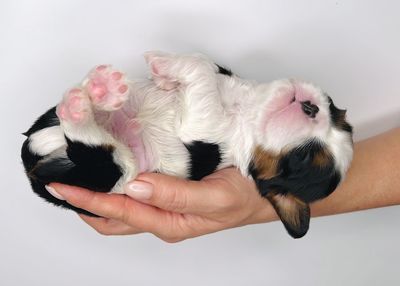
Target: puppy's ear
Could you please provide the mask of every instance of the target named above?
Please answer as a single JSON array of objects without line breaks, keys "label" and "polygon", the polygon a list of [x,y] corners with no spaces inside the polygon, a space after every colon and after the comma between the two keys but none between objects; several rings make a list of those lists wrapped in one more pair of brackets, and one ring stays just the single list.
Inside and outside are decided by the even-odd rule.
[{"label": "puppy's ear", "polygon": [[308,204],[290,194],[284,195],[275,193],[271,192],[273,193],[268,193],[266,197],[270,201],[285,227],[289,234],[294,238],[300,238],[304,236],[307,232],[309,228],[310,218],[310,209]]},{"label": "puppy's ear", "polygon": [[330,117],[332,122],[339,130],[343,130],[351,134],[353,133],[353,128],[346,120],[346,110],[336,107],[331,97],[326,94],[325,95],[327,96],[329,103]]},{"label": "puppy's ear", "polygon": [[285,153],[278,154],[274,154],[258,148],[255,151],[253,161],[249,169],[250,173],[255,181],[261,196],[266,197],[272,204],[282,221],[290,235],[295,238],[299,238],[305,235],[308,231],[310,219],[310,209],[308,204],[315,201],[326,197],[333,192],[340,181],[341,177],[339,172],[335,169],[334,158],[324,144],[314,140],[293,149]]}]

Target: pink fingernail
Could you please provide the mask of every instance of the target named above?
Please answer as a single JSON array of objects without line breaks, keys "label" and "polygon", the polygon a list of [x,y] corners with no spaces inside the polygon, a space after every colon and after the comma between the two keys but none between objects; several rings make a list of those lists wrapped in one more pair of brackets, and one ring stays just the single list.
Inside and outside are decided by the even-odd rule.
[{"label": "pink fingernail", "polygon": [[47,185],[45,185],[45,188],[51,195],[60,200],[65,200],[65,198],[58,193],[55,189]]},{"label": "pink fingernail", "polygon": [[152,195],[153,191],[153,186],[150,184],[145,182],[139,181],[133,181],[127,185],[126,194],[134,199],[141,200],[145,200],[149,199]]}]

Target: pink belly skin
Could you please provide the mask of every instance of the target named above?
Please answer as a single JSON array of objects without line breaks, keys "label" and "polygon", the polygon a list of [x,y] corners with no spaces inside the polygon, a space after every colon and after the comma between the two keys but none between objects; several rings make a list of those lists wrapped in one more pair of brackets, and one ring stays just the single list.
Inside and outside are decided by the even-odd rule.
[{"label": "pink belly skin", "polygon": [[139,173],[148,171],[152,171],[153,159],[151,155],[146,153],[146,149],[143,143],[141,136],[142,131],[140,125],[135,118],[135,114],[130,110],[129,110],[124,107],[116,111],[112,112],[108,121],[105,128],[117,139],[123,143],[131,149],[134,154],[138,164],[139,168]]}]

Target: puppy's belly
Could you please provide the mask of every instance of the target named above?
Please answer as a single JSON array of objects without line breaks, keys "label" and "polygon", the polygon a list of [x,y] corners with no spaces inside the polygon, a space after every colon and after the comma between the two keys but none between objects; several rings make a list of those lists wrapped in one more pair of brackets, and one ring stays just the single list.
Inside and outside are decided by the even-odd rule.
[{"label": "puppy's belly", "polygon": [[207,140],[196,140],[183,143],[178,136],[177,130],[179,121],[177,112],[179,103],[176,94],[159,90],[152,82],[144,81],[131,85],[132,92],[130,98],[119,110],[104,114],[96,114],[97,124],[103,127],[116,139],[131,150],[137,162],[139,173],[146,172],[159,172],[170,175],[198,180],[216,170],[231,164],[224,154],[224,148]]},{"label": "puppy's belly", "polygon": [[103,127],[119,141],[130,148],[136,159],[139,169],[139,173],[146,172],[158,172],[181,177],[188,177],[190,169],[190,155],[182,141],[177,137],[176,126],[176,114],[177,106],[176,95],[172,93],[167,93],[156,88],[152,82],[144,81],[131,84],[131,95],[128,101],[124,104],[122,108],[105,116],[100,114],[96,116],[96,120],[99,125]]},{"label": "puppy's belly", "polygon": [[128,146],[135,156],[139,168],[139,172],[152,171],[154,164],[154,159],[151,153],[146,151],[143,140],[142,136],[141,127],[138,121],[134,112],[129,112],[123,108],[112,113],[111,114],[109,119],[106,123],[104,127],[108,131],[117,139],[121,142]]}]

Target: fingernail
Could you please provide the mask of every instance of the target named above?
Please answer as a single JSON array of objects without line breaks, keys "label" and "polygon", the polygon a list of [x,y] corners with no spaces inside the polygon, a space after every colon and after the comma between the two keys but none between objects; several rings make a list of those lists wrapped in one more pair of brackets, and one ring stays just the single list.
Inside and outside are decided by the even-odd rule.
[{"label": "fingernail", "polygon": [[60,200],[65,200],[65,198],[58,193],[55,189],[47,185],[45,185],[45,188],[51,195]]},{"label": "fingernail", "polygon": [[139,181],[134,181],[130,183],[127,186],[126,194],[131,197],[138,200],[146,200],[150,198],[153,192],[153,186],[150,184],[145,182]]}]

